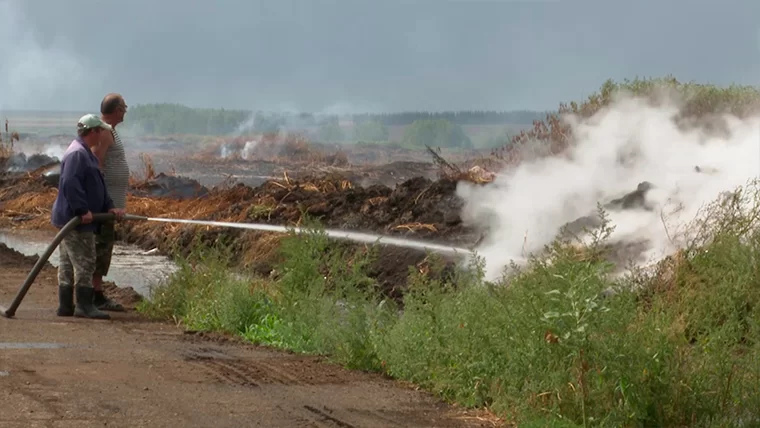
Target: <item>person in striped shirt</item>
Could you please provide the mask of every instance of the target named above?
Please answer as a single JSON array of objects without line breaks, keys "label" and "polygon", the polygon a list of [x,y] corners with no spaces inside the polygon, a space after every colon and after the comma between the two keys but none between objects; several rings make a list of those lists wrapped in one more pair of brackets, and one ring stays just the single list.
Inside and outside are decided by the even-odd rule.
[{"label": "person in striped shirt", "polygon": [[[105,132],[98,145],[93,148],[93,152],[98,159],[104,176],[107,189],[113,200],[115,208],[126,210],[126,201],[129,178],[130,173],[123,144],[115,126],[123,122],[127,109],[127,104],[119,93],[108,93],[101,102],[101,117],[103,121],[112,127],[111,132]],[[103,290],[103,279],[107,274],[110,266],[114,243],[116,238],[115,222],[110,222],[102,224],[100,232],[96,237],[96,267],[92,282],[94,291],[94,304],[98,309],[106,311],[124,311],[123,307],[106,296]]]}]

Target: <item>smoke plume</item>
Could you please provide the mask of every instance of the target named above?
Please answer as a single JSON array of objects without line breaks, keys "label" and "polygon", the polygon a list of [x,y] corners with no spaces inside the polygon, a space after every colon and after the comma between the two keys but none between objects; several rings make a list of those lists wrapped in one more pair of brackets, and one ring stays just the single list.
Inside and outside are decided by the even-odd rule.
[{"label": "smoke plume", "polygon": [[646,202],[654,207],[652,211],[642,209],[606,212],[615,230],[610,238],[612,242],[644,242],[645,248],[637,261],[639,265],[652,262],[674,252],[683,243],[676,238],[678,228],[693,220],[699,209],[716,199],[721,193],[745,184],[760,171],[760,118],[739,119],[727,116],[723,118],[723,132],[708,131],[703,128],[687,128],[678,122],[679,104],[673,100],[656,106],[643,100],[627,97],[618,100],[592,117],[582,120],[577,117],[567,117],[575,140],[569,156],[544,158],[527,162],[500,174],[492,185],[481,187],[461,183],[458,192],[466,200],[462,215],[466,222],[487,226],[490,233],[477,250],[485,260],[488,278],[495,279],[512,260],[520,260],[554,240],[562,226],[583,216],[596,214],[597,202],[606,203],[636,189],[638,184],[647,181],[656,186],[646,194]]},{"label": "smoke plume", "polygon": [[20,2],[10,1],[2,1],[0,7],[0,109],[27,109],[56,103],[61,99],[78,99],[82,97],[82,88],[91,88],[94,80],[100,82],[100,69],[87,61],[74,55],[62,39],[57,38],[51,43],[43,45],[35,37],[34,31],[27,25],[28,21],[20,9]]}]

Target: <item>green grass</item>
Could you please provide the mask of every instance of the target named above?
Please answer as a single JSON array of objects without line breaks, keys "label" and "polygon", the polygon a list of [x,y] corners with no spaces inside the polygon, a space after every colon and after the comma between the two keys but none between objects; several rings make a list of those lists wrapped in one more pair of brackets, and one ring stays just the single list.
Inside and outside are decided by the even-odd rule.
[{"label": "green grass", "polygon": [[[633,426],[758,426],[760,422],[760,263],[760,234],[756,233],[760,209],[760,186],[755,182],[739,189],[731,204],[714,203],[691,227],[703,233],[676,259],[664,262],[657,273],[634,272],[622,279],[612,281],[602,248],[613,226],[605,221],[579,259],[577,251],[557,241],[525,268],[514,270],[497,283],[484,282],[479,260],[443,281],[410,269],[410,285],[402,306],[384,298],[364,270],[375,254],[369,249],[332,245],[316,226],[309,235],[290,236],[281,248],[285,258],[276,279],[238,278],[228,269],[226,249],[199,249],[181,263],[181,269],[155,290],[153,300],[145,302],[139,310],[153,317],[179,319],[189,329],[221,331],[242,336],[253,343],[326,356],[350,368],[377,371],[416,383],[447,400],[470,406],[485,407],[522,426]],[[619,291],[610,297],[602,292],[612,286]]]}]

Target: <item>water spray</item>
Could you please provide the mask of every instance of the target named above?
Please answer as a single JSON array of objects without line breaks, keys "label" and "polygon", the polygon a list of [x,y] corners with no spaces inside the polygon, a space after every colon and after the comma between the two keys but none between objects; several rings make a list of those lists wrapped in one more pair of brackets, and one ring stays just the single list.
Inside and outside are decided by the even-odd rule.
[{"label": "water spray", "polygon": [[[328,229],[324,231],[329,238],[348,240],[356,242],[382,244],[465,256],[474,254],[469,249],[438,244],[421,241],[398,238],[375,234]],[[9,318],[13,318],[21,303],[40,271],[63,239],[69,232],[81,224],[81,217],[73,217],[56,235],[51,243],[37,261],[12,302],[7,308],[0,305],[0,315]],[[209,226],[288,233],[292,231],[299,234],[307,233],[309,231],[299,227],[291,227],[254,223],[239,223],[151,217],[126,214],[121,219],[133,221],[148,221],[189,224],[205,226]],[[115,215],[110,213],[93,214],[93,222],[103,222],[115,220]]]},{"label": "water spray", "polygon": [[[443,253],[458,255],[473,255],[472,251],[466,248],[450,246],[423,241],[392,237],[385,235],[330,229],[323,230],[327,236],[334,239],[348,240],[361,243],[375,243]],[[245,223],[210,221],[165,218],[147,217],[140,217],[139,220],[173,223],[180,223],[197,225],[222,227],[287,233],[292,231],[298,234],[308,233],[310,231],[297,227],[290,227],[257,223]]]}]

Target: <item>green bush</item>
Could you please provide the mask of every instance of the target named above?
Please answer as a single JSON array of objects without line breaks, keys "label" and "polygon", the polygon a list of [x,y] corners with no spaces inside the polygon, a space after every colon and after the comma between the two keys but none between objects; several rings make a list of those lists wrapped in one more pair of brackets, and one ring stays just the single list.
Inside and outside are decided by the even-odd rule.
[{"label": "green bush", "polygon": [[434,147],[473,149],[473,143],[464,132],[461,126],[444,119],[423,119],[415,121],[405,129],[403,140],[403,144],[413,147],[422,147],[426,145]]},{"label": "green bush", "polygon": [[346,135],[340,124],[338,116],[331,117],[320,125],[317,132],[319,141],[326,143],[342,142],[346,139]]},{"label": "green bush", "polygon": [[389,137],[389,130],[382,122],[375,120],[369,120],[357,124],[352,138],[359,141],[371,141],[375,142],[380,141],[388,141]]},{"label": "green bush", "polygon": [[186,258],[180,260],[178,270],[153,290],[151,300],[143,302],[139,310],[155,318],[178,319],[191,330],[220,331],[241,335],[252,342],[303,352],[329,355],[339,362],[351,368],[380,369],[373,339],[384,321],[392,321],[395,314],[392,303],[379,300],[375,282],[366,276],[363,268],[372,260],[373,252],[342,247],[328,246],[328,237],[316,228],[310,233],[290,237],[281,246],[285,262],[276,269],[283,274],[275,285],[267,280],[239,276],[230,269],[228,253],[221,244],[210,248],[198,247]]}]

